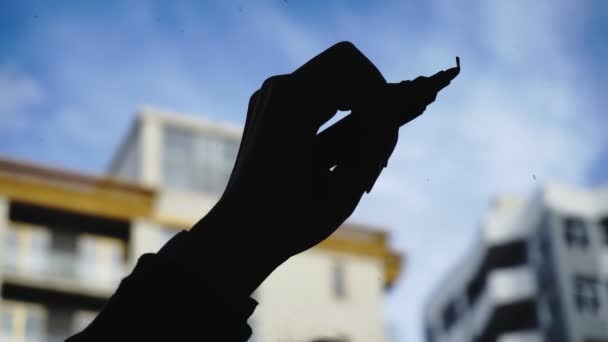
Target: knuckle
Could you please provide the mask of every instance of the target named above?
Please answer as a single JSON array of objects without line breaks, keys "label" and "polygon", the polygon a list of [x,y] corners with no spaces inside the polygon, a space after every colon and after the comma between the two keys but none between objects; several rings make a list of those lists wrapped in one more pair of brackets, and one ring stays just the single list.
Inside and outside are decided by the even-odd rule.
[{"label": "knuckle", "polygon": [[343,41],[334,45],[334,48],[341,54],[348,56],[360,55],[361,53],[360,51],[352,42],[348,41]]},{"label": "knuckle", "polygon": [[258,99],[259,98],[260,90],[256,90],[250,97],[249,100],[249,104],[250,106],[254,104]]},{"label": "knuckle", "polygon": [[263,90],[266,91],[268,96],[273,99],[281,98],[286,100],[295,96],[297,92],[294,82],[290,75],[275,75],[277,76],[272,76],[265,80],[262,87]]},{"label": "knuckle", "polygon": [[287,83],[288,79],[288,75],[275,75],[266,79],[263,83],[262,88],[274,88],[278,86],[282,87]]}]

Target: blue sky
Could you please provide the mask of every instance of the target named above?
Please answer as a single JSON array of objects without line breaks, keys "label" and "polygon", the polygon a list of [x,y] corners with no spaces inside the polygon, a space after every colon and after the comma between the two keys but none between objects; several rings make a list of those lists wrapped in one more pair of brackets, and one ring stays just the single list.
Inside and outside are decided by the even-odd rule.
[{"label": "blue sky", "polygon": [[401,139],[388,168],[353,217],[353,221],[372,223],[393,231],[393,247],[408,254],[408,262],[398,286],[386,298],[388,320],[396,327],[399,341],[420,341],[420,313],[425,299],[450,266],[467,250],[493,197],[501,193],[529,194],[547,181],[595,185],[608,180],[608,116],[603,109],[608,72],[602,61],[608,60],[608,2],[565,0],[462,1],[436,0],[400,1],[313,1],[294,0],[252,1],[9,1],[0,4],[0,155],[93,172],[102,172],[138,107],[151,105],[242,125],[249,95],[270,75],[289,72],[334,43],[345,39],[353,42],[375,63],[389,81],[409,79],[452,66],[456,55],[462,57],[463,73],[420,118],[400,130]]}]

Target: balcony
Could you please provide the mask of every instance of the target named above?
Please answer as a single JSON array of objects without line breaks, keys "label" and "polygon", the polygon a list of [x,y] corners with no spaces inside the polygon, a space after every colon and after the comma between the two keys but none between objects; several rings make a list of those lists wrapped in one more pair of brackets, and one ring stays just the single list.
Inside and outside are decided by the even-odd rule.
[{"label": "balcony", "polygon": [[126,265],[122,256],[122,248],[121,243],[109,242],[104,238],[87,237],[78,239],[79,247],[75,252],[64,252],[51,248],[49,243],[45,243],[49,234],[41,230],[35,232],[10,228],[3,252],[2,262],[5,281],[24,286],[36,287],[95,296],[100,297],[108,297],[117,286],[121,279],[126,273]]},{"label": "balcony", "polygon": [[2,317],[2,323],[0,329],[0,341],[12,342],[59,342],[76,333],[81,331],[92,321],[96,314],[95,312],[83,310],[65,311],[65,308],[61,308],[45,305],[12,300],[3,300],[0,304],[0,314]]},{"label": "balcony", "polygon": [[501,306],[522,301],[534,297],[537,290],[535,284],[533,275],[529,267],[525,266],[505,269],[497,269],[487,274],[486,285],[482,290],[478,299],[472,309],[472,318],[474,331],[479,334],[487,327],[495,312]]}]

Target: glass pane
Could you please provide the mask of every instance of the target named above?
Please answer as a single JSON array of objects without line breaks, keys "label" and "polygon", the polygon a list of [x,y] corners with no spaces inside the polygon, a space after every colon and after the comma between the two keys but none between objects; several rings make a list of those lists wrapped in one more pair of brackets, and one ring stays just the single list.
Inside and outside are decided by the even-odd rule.
[{"label": "glass pane", "polygon": [[28,269],[33,272],[48,272],[48,253],[49,239],[47,234],[44,230],[40,229],[32,229],[31,232],[30,238],[28,242],[28,248],[30,256],[28,259],[29,261]]},{"label": "glass pane", "polygon": [[97,253],[95,241],[90,237],[79,237],[79,251],[78,253],[79,257],[78,261],[79,265],[79,277],[84,281],[89,282],[93,277],[95,273],[96,269],[96,263]]},{"label": "glass pane", "polygon": [[163,179],[165,184],[171,187],[182,190],[190,190],[193,185],[194,178],[191,176],[195,173],[193,159],[196,154],[194,148],[194,135],[191,131],[170,126],[166,126],[164,131],[163,156]]},{"label": "glass pane", "polygon": [[10,310],[10,306],[5,307],[7,308],[3,308],[2,313],[2,324],[1,328],[3,332],[7,333],[12,334],[14,317],[12,310]]},{"label": "glass pane", "polygon": [[4,261],[4,265],[10,270],[14,271],[17,269],[18,257],[18,232],[14,229],[7,229],[5,236],[5,244]]},{"label": "glass pane", "polygon": [[25,328],[27,337],[37,337],[43,335],[43,330],[44,324],[42,315],[38,310],[28,309],[26,320],[26,326]]},{"label": "glass pane", "polygon": [[344,265],[339,262],[334,265],[333,274],[333,278],[334,296],[337,298],[343,298],[346,294],[345,274]]}]

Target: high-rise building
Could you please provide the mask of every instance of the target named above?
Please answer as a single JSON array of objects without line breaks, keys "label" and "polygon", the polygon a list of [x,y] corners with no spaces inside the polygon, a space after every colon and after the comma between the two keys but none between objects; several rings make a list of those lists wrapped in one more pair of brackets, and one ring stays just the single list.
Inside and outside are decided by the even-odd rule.
[{"label": "high-rise building", "polygon": [[434,291],[427,305],[425,319],[427,342],[461,341],[542,342],[608,342],[608,189],[587,190],[557,185],[547,185],[528,201],[510,197],[500,197],[482,225],[480,237],[469,254],[454,268]]},{"label": "high-rise building", "polygon": [[[130,271],[141,254],[155,251],[180,230],[187,229],[213,206],[226,183],[237,153],[241,131],[234,127],[144,108],[137,116],[109,168],[107,175],[95,176],[10,160],[0,160],[0,242],[0,282],[2,298],[0,302],[0,342],[59,341],[86,326],[115,289],[120,279]],[[382,304],[384,291],[394,283],[400,271],[401,257],[389,249],[387,233],[372,227],[347,224],[318,246],[291,259],[274,272],[255,293],[261,304],[249,321],[255,330],[254,341],[309,341],[321,337],[353,341],[386,341]]]}]

